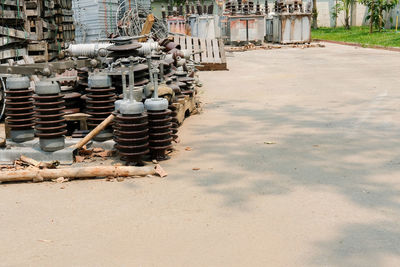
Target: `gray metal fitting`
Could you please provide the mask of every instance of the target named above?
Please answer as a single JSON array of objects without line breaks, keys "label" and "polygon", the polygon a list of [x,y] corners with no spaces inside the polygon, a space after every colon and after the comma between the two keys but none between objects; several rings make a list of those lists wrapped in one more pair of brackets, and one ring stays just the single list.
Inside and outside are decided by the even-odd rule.
[{"label": "gray metal fitting", "polygon": [[107,88],[111,87],[111,80],[109,76],[105,74],[101,74],[97,73],[95,74],[93,74],[88,77],[88,86],[91,88]]},{"label": "gray metal fitting", "polygon": [[34,131],[34,129],[29,129],[27,130],[11,130],[10,134],[11,136],[12,141],[17,142],[15,143],[20,143],[28,141],[33,140],[35,136]]},{"label": "gray metal fitting", "polygon": [[146,99],[144,104],[146,109],[152,111],[157,111],[164,110],[168,108],[168,100],[164,98],[153,98],[149,99]]},{"label": "gray metal fitting", "polygon": [[120,110],[119,108],[120,113],[126,115],[137,114],[141,114],[144,110],[144,106],[142,102],[132,101],[125,101],[120,104]]},{"label": "gray metal fitting", "polygon": [[58,83],[53,81],[40,81],[35,84],[35,93],[39,95],[44,95],[57,94],[61,92],[61,91],[60,87]]},{"label": "gray metal fitting", "polygon": [[25,89],[30,87],[30,81],[28,77],[26,76],[22,76],[24,77],[11,77],[7,78],[6,83],[6,85],[7,89],[12,90],[21,89]]},{"label": "gray metal fitting", "polygon": [[65,146],[65,138],[64,136],[62,137],[48,139],[40,138],[39,141],[40,148],[44,151],[48,152],[52,152],[60,150],[64,148]]}]

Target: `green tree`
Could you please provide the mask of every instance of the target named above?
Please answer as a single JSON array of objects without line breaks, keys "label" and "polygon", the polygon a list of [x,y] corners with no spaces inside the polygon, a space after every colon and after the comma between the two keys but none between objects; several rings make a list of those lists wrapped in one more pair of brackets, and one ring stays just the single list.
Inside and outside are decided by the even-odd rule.
[{"label": "green tree", "polygon": [[[380,31],[384,27],[385,23],[383,15],[384,12],[388,12],[392,9],[398,4],[399,0],[359,0],[360,3],[368,7],[368,14],[366,17],[366,21],[370,20],[369,21],[370,27],[370,33],[372,33],[374,27]],[[389,19],[392,21],[392,18]]]},{"label": "green tree", "polygon": [[341,11],[342,12],[343,10],[344,14],[344,23],[345,29],[350,29],[350,19],[351,9],[356,0],[337,0],[337,1],[333,8],[332,12],[331,12],[333,17],[334,17],[336,22],[335,25],[337,22],[337,18]]},{"label": "green tree", "polygon": [[318,16],[317,5],[317,0],[313,0],[312,3],[313,1],[312,14],[312,28],[314,29],[318,29],[317,20]]}]

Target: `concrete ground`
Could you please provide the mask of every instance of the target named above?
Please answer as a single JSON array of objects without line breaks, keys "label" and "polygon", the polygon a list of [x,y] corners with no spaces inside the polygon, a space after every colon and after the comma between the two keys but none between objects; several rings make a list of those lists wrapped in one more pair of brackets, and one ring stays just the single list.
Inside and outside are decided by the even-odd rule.
[{"label": "concrete ground", "polygon": [[203,84],[201,98],[204,104],[203,114],[189,117],[180,131],[181,141],[173,158],[161,164],[170,175],[166,178],[127,179],[122,182],[92,181],[75,181],[70,183],[8,184],[0,186],[0,266],[400,266],[400,108],[399,71],[400,53],[333,45],[322,48],[266,50],[237,53],[228,58],[229,72],[201,72]]}]

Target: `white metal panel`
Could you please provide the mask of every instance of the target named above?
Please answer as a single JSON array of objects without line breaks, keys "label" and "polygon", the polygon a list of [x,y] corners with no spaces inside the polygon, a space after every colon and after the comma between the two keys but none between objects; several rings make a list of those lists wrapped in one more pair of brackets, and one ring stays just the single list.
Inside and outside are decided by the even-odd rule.
[{"label": "white metal panel", "polygon": [[289,17],[286,17],[282,19],[282,31],[281,42],[284,43],[289,43],[291,40],[291,19],[290,21]]},{"label": "white metal panel", "polygon": [[294,25],[290,27],[292,32],[291,35],[291,41],[294,42],[301,42],[302,40],[302,17],[297,17],[297,16],[291,18],[291,25]]},{"label": "white metal panel", "polygon": [[311,42],[311,34],[310,17],[308,16],[304,16],[302,19],[302,40],[305,42]]}]

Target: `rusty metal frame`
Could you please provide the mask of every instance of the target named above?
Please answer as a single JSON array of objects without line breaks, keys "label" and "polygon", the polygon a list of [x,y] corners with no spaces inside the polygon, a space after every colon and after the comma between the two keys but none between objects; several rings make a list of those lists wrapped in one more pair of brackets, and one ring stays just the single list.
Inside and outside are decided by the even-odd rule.
[{"label": "rusty metal frame", "polygon": [[60,73],[66,70],[76,68],[80,68],[93,66],[93,62],[92,59],[80,59],[78,60],[72,60],[42,63],[29,64],[9,66],[7,65],[0,65],[0,77],[6,77],[11,74],[32,75],[40,75],[50,77],[56,73]]}]

